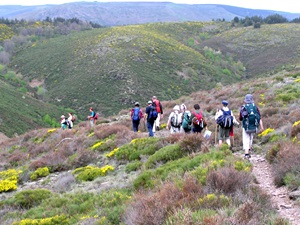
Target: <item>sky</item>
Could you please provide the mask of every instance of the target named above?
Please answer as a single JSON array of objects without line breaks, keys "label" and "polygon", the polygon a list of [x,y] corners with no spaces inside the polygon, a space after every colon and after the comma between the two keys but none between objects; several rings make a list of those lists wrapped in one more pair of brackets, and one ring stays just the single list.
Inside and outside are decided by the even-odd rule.
[{"label": "sky", "polygon": [[[219,4],[235,6],[253,9],[263,9],[281,11],[285,12],[300,13],[300,0],[284,0],[286,1],[278,0],[220,0],[97,0],[99,2],[167,2],[167,1],[176,3],[191,4]],[[0,8],[2,4],[3,5],[33,5],[56,4],[61,4],[71,2],[88,1],[92,2],[96,0],[1,0],[0,1]]]}]

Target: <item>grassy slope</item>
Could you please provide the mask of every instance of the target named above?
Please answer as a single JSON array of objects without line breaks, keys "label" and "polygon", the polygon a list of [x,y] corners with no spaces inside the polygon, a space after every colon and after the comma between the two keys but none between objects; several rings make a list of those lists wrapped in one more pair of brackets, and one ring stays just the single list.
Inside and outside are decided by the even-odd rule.
[{"label": "grassy slope", "polygon": [[40,128],[50,126],[41,120],[47,114],[53,118],[57,118],[59,120],[60,116],[63,111],[62,109],[58,109],[56,106],[48,104],[31,97],[25,95],[19,91],[16,91],[15,88],[7,84],[0,80],[0,113],[0,131],[10,137],[16,134],[22,134],[27,131]]},{"label": "grassy slope", "polygon": [[[226,84],[237,81],[241,75],[242,71],[235,71],[229,76],[224,74],[220,65],[213,65],[202,53],[187,45],[189,38],[197,38],[205,27],[213,27],[212,32],[224,30],[223,26],[228,26],[222,23],[213,25],[209,23],[171,23],[169,24],[153,24],[134,26],[116,27],[76,33],[68,36],[45,41],[30,48],[19,52],[10,65],[18,65],[17,70],[25,77],[30,79],[35,78],[44,79],[48,93],[48,98],[51,102],[56,98],[62,99],[61,105],[68,106],[77,110],[81,113],[85,113],[87,108],[92,105],[101,113],[106,115],[115,113],[122,109],[130,107],[133,101],[145,102],[154,94],[163,100],[174,99],[200,89],[209,89],[221,80]],[[229,64],[228,69],[231,69]]]}]

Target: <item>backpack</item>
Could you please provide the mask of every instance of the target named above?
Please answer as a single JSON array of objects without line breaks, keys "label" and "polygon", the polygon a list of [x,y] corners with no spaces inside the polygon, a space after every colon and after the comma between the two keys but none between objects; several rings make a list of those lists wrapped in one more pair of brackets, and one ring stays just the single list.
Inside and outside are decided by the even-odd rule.
[{"label": "backpack", "polygon": [[223,128],[231,128],[233,125],[233,116],[231,115],[231,111],[229,110],[230,111],[225,111],[222,109],[221,109],[223,113],[223,114],[218,117],[216,122],[217,122],[218,125]]},{"label": "backpack", "polygon": [[93,117],[96,121],[98,119],[99,115],[98,113],[94,113],[94,117]]},{"label": "backpack", "polygon": [[157,119],[158,113],[156,109],[156,107],[153,103],[151,106],[151,107],[148,117],[149,120],[154,121]]},{"label": "backpack", "polygon": [[192,122],[194,126],[199,127],[199,126],[203,128],[205,127],[205,125],[203,121],[202,113],[200,110],[199,114],[196,114],[196,112],[193,112],[194,116],[192,120]]},{"label": "backpack", "polygon": [[159,100],[155,100],[154,105],[155,103],[156,111],[159,113],[161,113],[160,105],[160,101]]},{"label": "backpack", "polygon": [[242,105],[241,113],[243,120],[242,119],[243,127],[245,129],[246,133],[257,133],[259,124],[260,122],[260,116],[257,109],[256,105],[253,103],[251,104],[247,104],[243,106]]},{"label": "backpack", "polygon": [[187,111],[183,114],[182,123],[182,128],[187,130],[191,130],[191,113],[188,111]]},{"label": "backpack", "polygon": [[181,125],[180,117],[178,113],[173,113],[173,114],[171,118],[171,126],[177,128],[179,128]]},{"label": "backpack", "polygon": [[140,114],[139,116],[140,112],[140,108],[136,107],[133,109],[132,120],[135,121],[139,121],[140,119]]}]

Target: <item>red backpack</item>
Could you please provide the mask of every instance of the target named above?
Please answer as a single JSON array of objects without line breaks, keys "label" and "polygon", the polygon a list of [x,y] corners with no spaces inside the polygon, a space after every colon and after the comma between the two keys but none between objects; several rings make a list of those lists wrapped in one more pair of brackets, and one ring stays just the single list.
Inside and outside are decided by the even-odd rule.
[{"label": "red backpack", "polygon": [[156,111],[159,113],[161,113],[160,105],[160,101],[159,100],[155,100]]},{"label": "red backpack", "polygon": [[194,117],[192,120],[193,125],[199,126],[203,127],[202,123],[203,121],[202,112],[200,111],[198,115],[195,111],[194,113],[193,111]]}]

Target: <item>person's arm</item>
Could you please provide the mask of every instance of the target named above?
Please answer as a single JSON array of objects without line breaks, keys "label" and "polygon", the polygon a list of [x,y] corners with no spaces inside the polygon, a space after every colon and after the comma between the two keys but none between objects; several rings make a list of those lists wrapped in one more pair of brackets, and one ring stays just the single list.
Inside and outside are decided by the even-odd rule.
[{"label": "person's arm", "polygon": [[264,130],[263,123],[260,112],[259,108],[257,106],[257,111],[260,116],[260,128],[262,132]]},{"label": "person's arm", "polygon": [[163,116],[163,108],[161,102],[159,102],[160,112],[161,110],[161,116],[160,116],[162,120]]},{"label": "person's arm", "polygon": [[143,109],[140,109],[139,114],[140,119],[144,118],[144,116],[142,110]]}]

